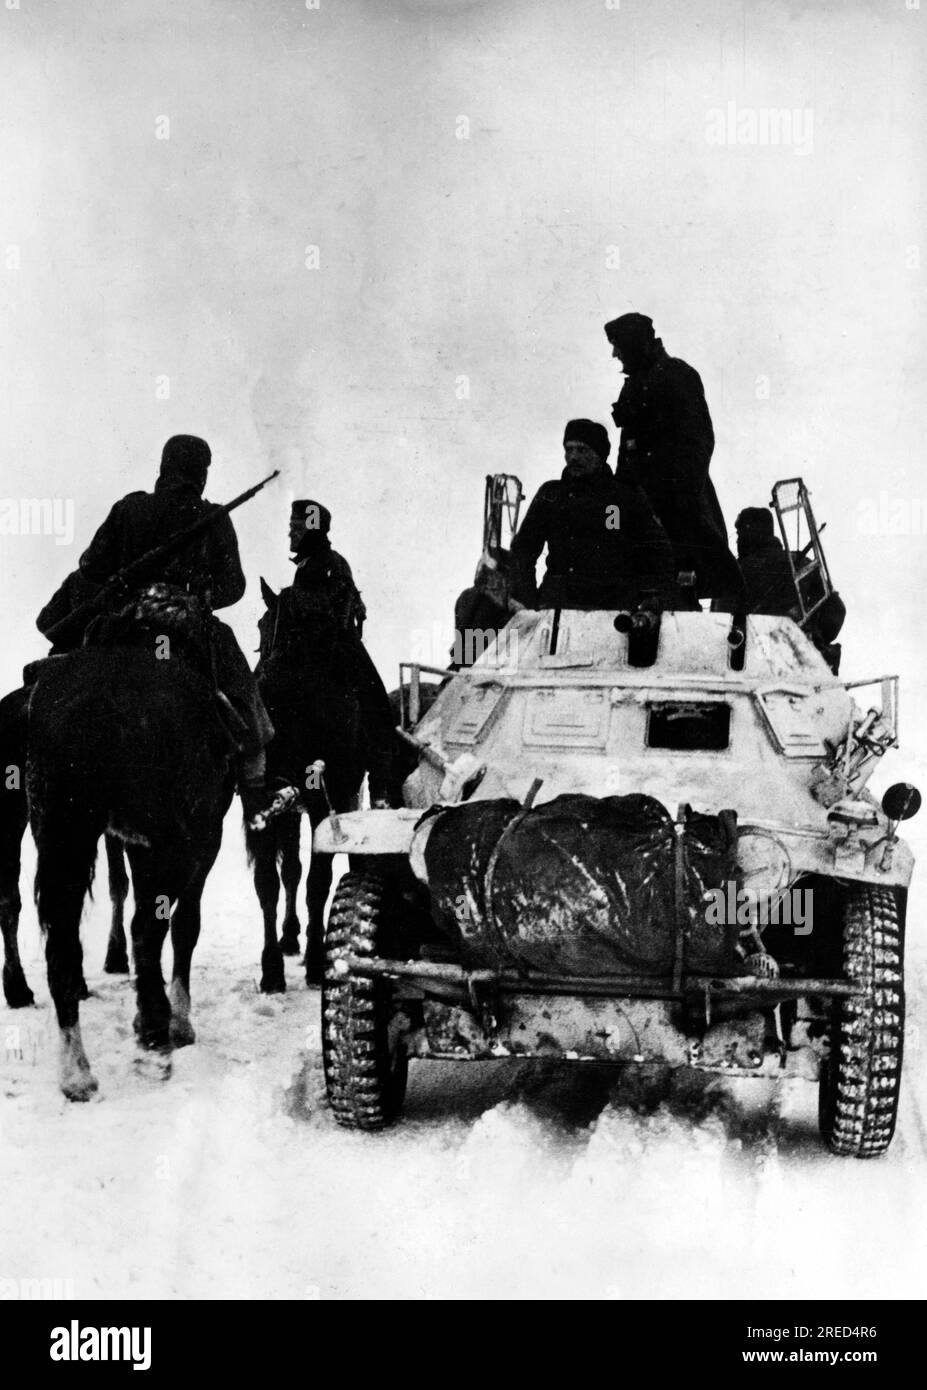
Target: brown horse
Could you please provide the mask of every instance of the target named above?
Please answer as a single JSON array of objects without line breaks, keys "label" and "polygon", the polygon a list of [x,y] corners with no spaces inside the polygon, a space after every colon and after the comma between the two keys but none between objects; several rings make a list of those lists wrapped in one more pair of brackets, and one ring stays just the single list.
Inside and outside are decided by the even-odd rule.
[{"label": "brown horse", "polygon": [[[10,1009],[33,1005],[34,996],[26,980],[19,955],[18,928],[21,909],[20,883],[21,873],[21,847],[28,821],[28,809],[25,784],[27,749],[29,688],[20,688],[0,700],[0,921],[4,950],[2,981],[5,1000]],[[122,844],[115,837],[106,835],[104,839],[107,858],[111,909],[111,924],[103,971],[113,974],[129,974],[129,965],[124,924],[124,909],[129,886]]]},{"label": "brown horse", "polygon": [[[209,681],[180,659],[158,660],[147,645],[81,649],[46,665],[40,672],[30,700],[26,790],[37,851],[36,896],[40,925],[45,933],[48,980],[61,1035],[61,1087],[68,1099],[85,1100],[98,1088],[80,1040],[79,1003],[83,981],[79,922],[93,873],[99,835],[109,833],[126,845],[136,905],[131,926],[136,972],[136,1032],[141,1049],[160,1054],[162,1075],[168,1073],[170,1049],[195,1040],[190,1020],[190,965],[200,926],[200,895],[221,843],[222,821],[232,796],[231,743],[216,716],[214,693]],[[169,1002],[161,970],[162,947],[169,928],[175,957]]]},{"label": "brown horse", "polygon": [[[261,587],[267,611],[259,621],[260,657],[257,672],[261,693],[276,732],[267,749],[267,782],[270,789],[286,784],[300,791],[298,809],[305,813],[313,830],[328,813],[328,803],[313,764],[324,761],[326,790],[337,812],[356,808],[365,773],[371,773],[371,797],[394,801],[396,745],[388,699],[373,665],[357,636],[341,631],[324,610],[302,604],[299,592],[290,587],[276,594],[262,578]],[[297,813],[281,815],[258,832],[246,826],[246,841],[264,924],[261,988],[265,993],[285,991],[283,956],[299,954],[298,892],[302,871],[299,849],[300,825]],[[324,964],[324,909],[332,881],[332,856],[312,854],[306,881],[307,916],[305,966],[308,983],[321,984]],[[277,911],[281,879],[286,897],[281,939],[277,939]]]}]

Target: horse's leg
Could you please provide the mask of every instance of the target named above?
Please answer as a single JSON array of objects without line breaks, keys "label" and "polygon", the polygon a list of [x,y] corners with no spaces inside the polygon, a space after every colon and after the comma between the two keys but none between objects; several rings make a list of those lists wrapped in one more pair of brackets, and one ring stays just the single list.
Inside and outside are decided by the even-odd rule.
[{"label": "horse's leg", "polygon": [[263,914],[264,944],[261,960],[262,970],[260,988],[263,993],[286,992],[283,954],[277,939],[276,923],[277,905],[280,885],[276,861],[276,844],[277,824],[271,823],[265,830],[247,835],[252,861],[254,883]]},{"label": "horse's leg", "polygon": [[18,891],[13,896],[0,889],[0,929],[2,933],[4,949],[4,961],[2,975],[3,992],[7,1005],[13,1009],[34,1004],[34,996],[26,980],[20,959],[18,943],[18,926],[21,903]]},{"label": "horse's leg", "polygon": [[219,849],[219,839],[212,848],[205,853],[189,882],[182,891],[171,919],[171,933],[173,952],[173,968],[170,992],[171,1013],[170,1038],[174,1048],[195,1043],[195,1033],[190,1017],[190,971],[193,953],[199,937],[201,925],[201,899],[204,886]]},{"label": "horse's leg", "polygon": [[162,950],[170,921],[170,904],[173,898],[172,887],[177,877],[165,853],[158,855],[151,849],[134,844],[127,847],[131,867],[135,904],[131,930],[136,973],[137,1014],[135,1020],[135,1031],[140,1046],[147,1051],[167,1052],[170,1046],[169,1030],[171,1011],[164,985],[161,963]]},{"label": "horse's leg", "polygon": [[288,815],[280,818],[276,830],[281,859],[280,870],[285,896],[285,911],[281,936],[281,949],[284,955],[294,956],[299,954],[299,924],[296,903],[302,868],[299,853],[300,819],[297,815]]},{"label": "horse's leg", "polygon": [[46,957],[49,988],[55,1006],[60,1032],[59,1072],[61,1089],[69,1100],[86,1101],[98,1088],[82,1044],[79,1020],[79,1003],[84,987],[79,929],[84,900],[92,875],[99,832],[89,833],[82,828],[60,823],[53,829],[41,824],[36,834],[38,857],[36,877],[36,896],[40,922],[46,932]]},{"label": "horse's leg", "polygon": [[[25,793],[0,789],[0,856],[0,929],[2,933],[4,949],[4,962],[2,974],[3,993],[9,1008],[18,1008],[33,1004],[34,996],[28,986],[21,964],[18,943],[18,926],[21,907],[19,884],[21,865],[21,844],[27,821]],[[11,803],[15,795],[16,805]]]},{"label": "horse's leg", "polygon": [[[311,855],[306,887],[307,907],[307,925],[306,948],[304,961],[307,985],[321,985],[324,974],[324,911],[333,878],[333,856],[316,852],[313,848]],[[313,831],[323,817],[318,814],[314,820],[309,816]]]},{"label": "horse's leg", "polygon": [[171,921],[171,932],[174,961],[170,995],[171,1012],[170,1039],[174,1048],[194,1044],[196,1037],[190,1016],[190,971],[193,953],[200,933],[202,880],[197,890],[185,890],[174,911]]},{"label": "horse's leg", "polygon": [[129,966],[124,921],[124,909],[129,887],[129,883],[122,842],[114,836],[108,834],[104,837],[108,868],[109,888],[112,911],[110,931],[103,971],[110,974],[129,974]]}]

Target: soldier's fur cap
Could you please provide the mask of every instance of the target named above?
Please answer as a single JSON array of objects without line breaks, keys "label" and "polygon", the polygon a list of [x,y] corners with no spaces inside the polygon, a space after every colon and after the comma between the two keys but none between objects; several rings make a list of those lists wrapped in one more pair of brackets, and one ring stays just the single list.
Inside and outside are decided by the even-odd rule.
[{"label": "soldier's fur cap", "polygon": [[305,521],[308,531],[318,531],[325,535],[329,532],[331,524],[331,514],[323,505],[310,499],[294,500],[291,507],[291,520]]},{"label": "soldier's fur cap", "polygon": [[774,536],[774,527],[772,514],[768,509],[756,507],[750,507],[742,510],[736,518],[735,526],[737,530],[748,530],[754,533],[770,536]]},{"label": "soldier's fur cap", "polygon": [[205,485],[206,476],[211,460],[211,451],[207,442],[199,437],[187,435],[175,435],[168,439],[163,447],[159,475],[162,480],[191,482],[202,489]]},{"label": "soldier's fur cap", "polygon": [[642,347],[650,343],[654,337],[653,321],[650,317],[634,312],[629,312],[609,322],[603,328],[610,342],[619,347]]},{"label": "soldier's fur cap", "polygon": [[570,441],[584,443],[594,451],[603,461],[607,461],[610,451],[610,440],[606,428],[599,423],[586,419],[576,419],[568,422],[564,434],[563,440],[564,446]]}]

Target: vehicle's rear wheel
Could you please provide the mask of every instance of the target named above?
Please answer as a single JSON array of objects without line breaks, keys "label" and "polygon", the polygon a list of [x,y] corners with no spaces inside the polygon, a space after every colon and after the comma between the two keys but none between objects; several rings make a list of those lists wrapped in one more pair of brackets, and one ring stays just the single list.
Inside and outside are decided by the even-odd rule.
[{"label": "vehicle's rear wheel", "polygon": [[382,955],[395,935],[399,897],[388,877],[373,868],[360,873],[351,871],[342,878],[332,904],[326,936],[326,956],[322,998],[322,1031],[323,1057],[328,1099],[339,1125],[373,1131],[388,1126],[398,1117],[404,1100],[409,1062],[403,1044],[402,1017],[394,1010],[390,981],[343,972],[342,962],[348,954],[360,957]]},{"label": "vehicle's rear wheel", "polygon": [[843,965],[846,976],[863,987],[863,994],[835,1001],[832,1012],[829,1056],[822,1067],[819,1095],[819,1119],[821,1136],[835,1154],[863,1158],[880,1156],[888,1149],[895,1127],[901,1078],[904,1022],[903,923],[895,890],[860,884],[847,889],[843,918]]}]

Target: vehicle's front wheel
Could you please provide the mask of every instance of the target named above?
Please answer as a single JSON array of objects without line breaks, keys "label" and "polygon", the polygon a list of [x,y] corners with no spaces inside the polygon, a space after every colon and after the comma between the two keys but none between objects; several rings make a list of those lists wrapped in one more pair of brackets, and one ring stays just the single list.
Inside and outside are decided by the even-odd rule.
[{"label": "vehicle's front wheel", "polygon": [[904,1015],[903,922],[895,890],[858,884],[847,890],[843,918],[843,965],[846,976],[863,987],[860,995],[835,1001],[831,1014],[830,1053],[822,1068],[819,1095],[819,1119],[821,1136],[835,1154],[863,1158],[881,1156],[888,1148],[895,1129],[902,1065]]},{"label": "vehicle's front wheel", "polygon": [[399,1116],[405,1096],[408,1062],[403,1042],[403,1017],[394,1009],[391,982],[381,978],[370,978],[342,969],[345,956],[372,957],[385,953],[395,936],[399,897],[387,876],[373,868],[360,873],[351,871],[342,878],[332,904],[326,936],[325,974],[322,993],[322,1031],[323,1057],[328,1099],[339,1125],[373,1131],[388,1126]]}]

